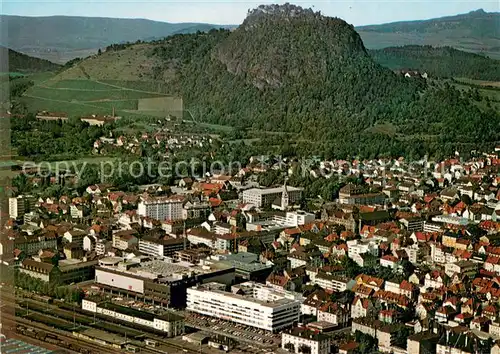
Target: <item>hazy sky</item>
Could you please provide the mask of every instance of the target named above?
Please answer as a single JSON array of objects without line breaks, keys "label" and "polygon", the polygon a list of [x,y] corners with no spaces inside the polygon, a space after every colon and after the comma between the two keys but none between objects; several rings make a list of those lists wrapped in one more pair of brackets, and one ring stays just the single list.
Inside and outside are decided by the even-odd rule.
[{"label": "hazy sky", "polygon": [[[71,0],[32,1],[24,0],[0,0],[0,9],[2,14],[33,16],[65,15],[134,18],[144,18],[161,21],[172,22],[199,22],[223,24],[240,24],[245,17],[248,9],[253,8],[264,3],[285,3],[286,1],[257,1],[223,0],[212,1],[204,0],[193,1],[151,0],[89,0],[85,1]],[[488,12],[499,11],[499,0],[469,0],[465,1],[455,0],[421,0],[415,1],[409,0],[325,0],[323,1],[287,1],[304,7],[310,7],[326,15],[339,17],[354,25],[375,24],[395,21],[423,19],[463,13],[482,8]]]}]

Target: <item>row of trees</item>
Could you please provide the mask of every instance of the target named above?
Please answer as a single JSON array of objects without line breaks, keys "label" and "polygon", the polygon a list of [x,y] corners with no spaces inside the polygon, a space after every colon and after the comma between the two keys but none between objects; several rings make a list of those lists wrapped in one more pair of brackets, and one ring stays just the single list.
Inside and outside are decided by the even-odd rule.
[{"label": "row of trees", "polygon": [[48,121],[38,120],[33,113],[28,113],[23,117],[19,117],[11,121],[11,134],[13,147],[17,149],[18,155],[32,158],[36,160],[42,159],[46,160],[57,159],[73,159],[79,156],[89,155],[91,153],[94,141],[111,130],[113,126],[92,126],[84,122],[77,118],[70,118],[67,122],[57,121]]},{"label": "row of trees", "polygon": [[57,280],[52,282],[45,282],[22,273],[17,270],[14,274],[14,282],[15,286],[31,292],[59,299],[63,299],[68,302],[79,302],[83,299],[84,295],[83,291],[80,289],[68,286],[61,285]]}]

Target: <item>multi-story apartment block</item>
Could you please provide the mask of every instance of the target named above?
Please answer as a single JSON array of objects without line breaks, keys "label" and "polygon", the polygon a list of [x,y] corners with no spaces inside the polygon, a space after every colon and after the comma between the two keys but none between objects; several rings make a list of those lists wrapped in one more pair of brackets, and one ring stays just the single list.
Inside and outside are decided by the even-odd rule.
[{"label": "multi-story apartment block", "polygon": [[53,250],[57,249],[57,236],[52,233],[48,232],[40,235],[22,235],[18,237],[14,241],[14,247],[24,252],[27,256],[36,255],[40,250],[45,249],[49,249]]},{"label": "multi-story apartment block", "polygon": [[112,238],[112,243],[113,247],[121,250],[125,250],[131,247],[132,246],[137,244],[138,240],[136,236],[134,236],[138,233],[134,230],[123,230],[115,232],[114,231]]},{"label": "multi-story apartment block", "polygon": [[304,328],[297,327],[282,333],[282,349],[286,350],[293,353],[327,354],[331,352],[331,340],[329,336]]},{"label": "multi-story apartment block", "polygon": [[178,251],[184,250],[188,242],[186,238],[174,238],[166,236],[162,238],[157,238],[150,236],[146,236],[139,240],[139,251],[144,254],[159,258],[167,257],[171,257]]},{"label": "multi-story apartment block", "polygon": [[28,195],[21,195],[17,197],[13,197],[9,198],[9,217],[14,219],[21,218],[27,213],[33,210],[36,200],[34,196]]},{"label": "multi-story apartment block", "polygon": [[183,219],[183,198],[176,196],[173,197],[160,197],[152,198],[154,197],[147,198],[141,201],[138,205],[138,215],[158,220],[167,220],[174,221]]}]

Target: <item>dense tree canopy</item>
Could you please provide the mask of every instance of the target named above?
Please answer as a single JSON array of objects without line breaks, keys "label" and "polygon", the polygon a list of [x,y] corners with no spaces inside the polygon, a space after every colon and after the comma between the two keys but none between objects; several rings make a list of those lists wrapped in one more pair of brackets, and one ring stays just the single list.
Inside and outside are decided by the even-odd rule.
[{"label": "dense tree canopy", "polygon": [[359,155],[365,157],[406,155],[420,158],[425,154],[448,154],[459,148],[464,149],[488,147],[500,138],[500,115],[492,109],[483,112],[474,105],[474,99],[461,93],[450,85],[429,85],[425,79],[407,79],[375,63],[365,49],[358,35],[351,26],[341,20],[307,12],[292,16],[288,11],[281,12],[277,10],[253,14],[235,31],[214,30],[209,32],[170,37],[156,48],[151,55],[163,58],[163,67],[156,68],[159,76],[167,69],[176,72],[169,86],[172,93],[181,94],[186,105],[197,119],[235,127],[240,131],[244,129],[290,132],[296,134],[293,151],[324,154],[328,156],[346,157]]}]

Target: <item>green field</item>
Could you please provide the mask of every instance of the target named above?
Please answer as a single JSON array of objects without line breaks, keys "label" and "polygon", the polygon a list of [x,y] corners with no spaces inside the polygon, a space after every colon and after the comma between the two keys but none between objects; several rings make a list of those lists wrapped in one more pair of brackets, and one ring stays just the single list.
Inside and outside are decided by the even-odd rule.
[{"label": "green field", "polygon": [[26,94],[29,95],[42,98],[54,99],[66,101],[88,102],[108,100],[125,100],[154,97],[162,97],[156,94],[148,93],[138,91],[124,90],[113,88],[106,90],[85,90],[57,88],[51,88],[39,86],[34,87],[29,89]]},{"label": "green field", "polygon": [[477,89],[484,100],[475,103],[481,109],[486,109],[487,107],[486,96],[489,100],[489,106],[495,110],[500,111],[500,82],[490,82],[478,80],[474,80],[460,79],[459,82],[452,83],[458,89],[462,91],[467,91],[473,89]]},{"label": "green field", "polygon": [[457,78],[456,80],[463,83],[477,85],[487,87],[496,88],[500,88],[500,82],[498,81],[492,81],[476,80],[465,78]]},{"label": "green field", "polygon": [[70,116],[82,116],[94,114],[105,115],[111,115],[114,107],[116,115],[139,118],[153,116],[148,112],[137,111],[139,99],[148,98],[165,97],[164,94],[153,92],[150,83],[143,83],[132,81],[115,81],[107,83],[92,80],[78,79],[59,80],[49,75],[40,75],[32,78],[36,85],[26,91],[22,99],[28,110],[33,112],[40,111],[65,112]]},{"label": "green field", "polygon": [[92,105],[101,107],[106,108],[111,111],[114,106],[115,110],[137,110],[138,104],[138,100],[132,99],[127,99],[129,100],[123,99],[125,100],[112,100],[106,101],[92,102]]},{"label": "green field", "polygon": [[111,86],[102,83],[90,80],[82,79],[69,79],[67,80],[50,80],[44,83],[46,86],[54,88],[76,89],[79,90],[103,90],[105,91],[113,88]]},{"label": "green field", "polygon": [[25,96],[20,100],[25,103],[29,111],[36,112],[40,111],[65,112],[72,116],[84,116],[92,114],[110,114],[110,110],[106,108],[95,105],[91,105],[83,103],[60,101],[53,99],[43,99]]},{"label": "green field", "polygon": [[25,74],[18,72],[0,72],[0,76],[6,76],[17,77],[21,77],[25,76]]},{"label": "green field", "polygon": [[165,83],[157,81],[138,81],[116,80],[105,80],[101,82],[111,85],[118,86],[131,89],[138,90],[155,93],[168,93],[168,87]]}]

